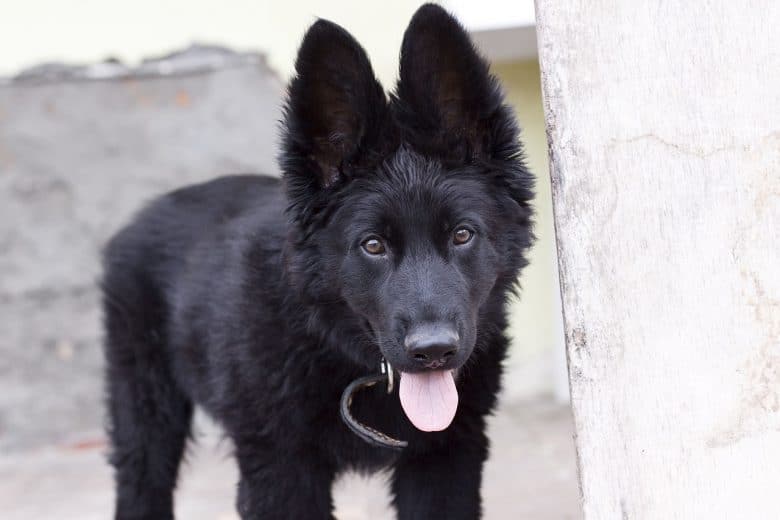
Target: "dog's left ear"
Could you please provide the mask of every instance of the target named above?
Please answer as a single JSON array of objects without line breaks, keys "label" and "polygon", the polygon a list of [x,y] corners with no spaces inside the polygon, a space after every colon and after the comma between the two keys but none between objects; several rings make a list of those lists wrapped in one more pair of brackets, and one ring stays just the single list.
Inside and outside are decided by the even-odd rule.
[{"label": "dog's left ear", "polygon": [[495,139],[496,125],[513,125],[514,120],[503,105],[503,95],[496,79],[490,74],[488,63],[478,53],[465,30],[458,21],[437,4],[426,4],[415,13],[405,33],[401,51],[400,78],[394,95],[393,104],[406,141],[423,148],[422,152],[448,156],[453,159],[466,160],[479,156],[489,158],[497,152]]}]

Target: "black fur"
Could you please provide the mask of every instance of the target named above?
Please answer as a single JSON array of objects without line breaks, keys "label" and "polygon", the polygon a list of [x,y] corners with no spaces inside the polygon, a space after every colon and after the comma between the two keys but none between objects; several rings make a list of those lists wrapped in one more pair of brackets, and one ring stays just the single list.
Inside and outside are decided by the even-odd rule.
[{"label": "black fur", "polygon": [[[532,178],[523,163],[516,122],[488,68],[459,24],[438,6],[425,5],[414,16],[403,40],[400,81],[389,101],[374,76],[365,52],[345,30],[322,19],[311,27],[302,43],[287,101],[280,158],[284,182],[261,176],[232,176],[178,190],[157,199],[111,240],[105,251],[104,295],[109,419],[117,489],[116,519],[172,519],[173,490],[195,403],[215,418],[233,441],[240,472],[237,506],[242,518],[332,519],[331,483],[337,474],[350,468],[369,471],[391,466],[394,503],[401,519],[479,518],[481,469],[488,452],[484,417],[494,408],[507,344],[505,308],[531,242]],[[382,357],[403,372],[426,370],[402,346],[407,331],[421,322],[447,323],[458,331],[460,340],[444,368],[456,369],[460,404],[453,424],[441,433],[422,433],[408,423],[397,398],[376,387],[357,395],[352,410],[361,421],[410,443],[401,454],[367,445],[350,432],[339,418],[339,395],[353,379],[377,371]],[[371,235],[383,241],[385,254],[369,255],[361,245]],[[453,231],[462,225],[475,234],[465,245],[453,244]]]}]

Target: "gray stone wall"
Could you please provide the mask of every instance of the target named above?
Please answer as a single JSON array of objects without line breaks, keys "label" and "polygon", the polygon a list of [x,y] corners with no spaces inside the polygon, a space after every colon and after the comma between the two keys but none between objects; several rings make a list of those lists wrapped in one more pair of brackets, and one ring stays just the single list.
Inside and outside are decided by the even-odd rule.
[{"label": "gray stone wall", "polygon": [[145,201],[172,188],[226,174],[248,172],[276,173],[275,155],[282,85],[258,54],[240,54],[215,47],[196,47],[131,68],[112,62],[80,67],[45,65],[30,69],[13,78],[0,80],[0,452],[64,440],[101,427],[103,413],[101,335],[98,302],[99,255],[102,245]]}]

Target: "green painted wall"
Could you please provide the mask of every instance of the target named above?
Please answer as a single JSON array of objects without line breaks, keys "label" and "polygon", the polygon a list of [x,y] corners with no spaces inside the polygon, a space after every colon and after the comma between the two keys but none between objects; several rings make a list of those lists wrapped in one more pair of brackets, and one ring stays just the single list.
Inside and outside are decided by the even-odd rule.
[{"label": "green painted wall", "polygon": [[533,60],[493,64],[492,70],[502,82],[509,101],[515,109],[522,128],[522,139],[525,145],[528,165],[537,178],[537,195],[534,204],[536,212],[535,233],[538,239],[530,254],[530,264],[523,273],[521,280],[522,291],[520,300],[513,302],[511,312],[511,334],[513,342],[512,356],[509,361],[510,370],[507,379],[507,390],[510,395],[524,395],[549,392],[557,371],[562,368],[555,365],[554,349],[563,348],[555,250],[546,136],[538,62]]}]

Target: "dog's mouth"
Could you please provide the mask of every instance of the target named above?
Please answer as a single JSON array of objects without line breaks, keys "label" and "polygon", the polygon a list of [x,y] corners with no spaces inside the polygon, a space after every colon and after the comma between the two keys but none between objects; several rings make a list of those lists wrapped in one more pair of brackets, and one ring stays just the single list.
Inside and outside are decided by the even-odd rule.
[{"label": "dog's mouth", "polygon": [[[431,370],[417,373],[401,372],[401,380],[399,394],[402,407],[405,413],[414,426],[422,431],[430,432],[445,430],[452,422],[458,407],[458,394],[455,384],[457,370]],[[407,446],[407,442],[393,438],[358,421],[351,413],[350,408],[354,394],[360,390],[385,380],[388,394],[392,394],[394,386],[394,370],[386,360],[382,359],[380,366],[382,373],[361,377],[349,384],[342,394],[340,402],[340,415],[347,426],[362,439],[372,445],[394,449],[401,449]]]},{"label": "dog's mouth", "polygon": [[429,370],[415,373],[401,372],[399,391],[400,402],[405,413],[410,421],[417,429],[427,432],[440,431],[446,429],[452,422],[456,414],[458,403],[458,394],[455,382],[453,370]]},{"label": "dog's mouth", "polygon": [[[453,421],[456,413],[459,399],[455,381],[458,369],[448,369],[440,370],[432,367],[420,372],[410,372],[400,371],[399,398],[404,412],[409,420],[417,429],[427,432],[441,431],[447,428]],[[389,362],[383,360],[383,371],[387,371],[388,381],[388,390],[392,392],[393,378],[393,369]],[[369,320],[364,319],[362,324],[365,330],[374,338],[378,337]]]}]

